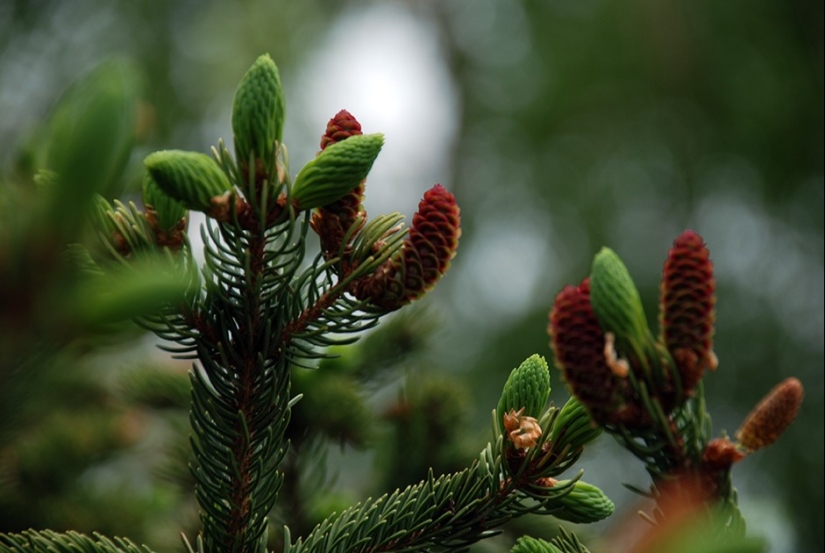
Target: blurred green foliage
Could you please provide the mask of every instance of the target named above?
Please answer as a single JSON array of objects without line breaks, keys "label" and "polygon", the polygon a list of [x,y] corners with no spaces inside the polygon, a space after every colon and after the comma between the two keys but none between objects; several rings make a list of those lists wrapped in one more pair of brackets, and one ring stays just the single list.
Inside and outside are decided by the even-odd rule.
[{"label": "blurred green foliage", "polygon": [[[649,321],[655,313],[663,251],[683,228],[694,228],[707,240],[716,269],[718,296],[715,348],[721,367],[705,380],[709,408],[718,429],[734,430],[750,408],[776,381],[796,374],[807,388],[800,418],[778,444],[733,471],[746,515],[773,534],[775,550],[813,552],[825,549],[822,520],[825,516],[823,359],[823,4],[815,1],[562,1],[451,0],[437,3],[389,2],[392,17],[405,18],[424,28],[439,49],[456,109],[452,141],[440,145],[451,172],[439,177],[456,195],[462,208],[463,237],[453,269],[428,301],[445,319],[416,367],[431,366],[464,384],[442,393],[441,407],[468,406],[463,413],[432,409],[435,415],[462,422],[458,436],[428,438],[477,449],[508,370],[533,353],[547,355],[546,316],[557,290],[586,276],[591,257],[604,244],[618,251],[638,285]],[[203,150],[220,136],[229,138],[229,100],[242,73],[261,52],[270,52],[288,83],[330,42],[326,39],[344,19],[388,8],[364,1],[305,0],[163,1],[128,2],[19,0],[0,5],[0,163],[4,205],[0,239],[34,213],[32,172],[47,159],[45,115],[68,84],[113,53],[130,58],[144,85],[134,116],[136,143],[129,160],[112,155],[112,166],[123,166],[123,199],[132,199],[140,187],[140,163],[146,152],[169,147]],[[3,310],[16,323],[3,326],[3,347],[26,335],[65,346],[65,327],[32,327],[65,291],[59,241],[41,249],[0,250],[0,260],[25,287],[2,286]],[[71,406],[74,419],[88,421],[101,403],[124,415],[135,402],[175,402],[184,397],[171,381],[166,399],[134,393],[126,398],[88,382],[98,378],[73,360],[58,363],[40,349],[26,366],[40,364],[66,379],[58,400],[71,403],[76,385],[98,399]],[[359,495],[421,478],[414,470],[389,479],[367,478],[345,457],[336,461],[346,494]],[[372,413],[382,406],[403,437],[420,435],[422,424],[396,411],[386,379],[373,397]],[[131,443],[101,423],[81,452],[114,451]],[[602,459],[589,459],[588,478],[599,486],[610,465],[630,466],[621,452],[605,444]],[[141,516],[121,516],[111,527],[97,521],[93,527],[151,541],[160,539],[137,530]],[[39,415],[42,436],[78,440],[38,408],[52,400],[41,398],[28,407]],[[153,481],[144,506],[166,513],[179,495]],[[21,404],[6,393],[1,410],[17,414],[0,422],[5,432],[24,429]],[[84,528],[79,521],[37,510],[24,524]],[[299,91],[287,91],[288,125],[307,120]],[[439,460],[404,441],[417,465],[437,464],[449,471],[455,451]],[[303,131],[314,142],[289,146],[312,155],[325,120]],[[633,500],[617,486],[605,489],[618,506]],[[412,405],[427,382],[414,381],[403,405]],[[18,445],[27,456],[41,450],[34,435]],[[567,395],[553,371],[553,398],[559,405]],[[398,51],[398,64],[414,63],[415,51]],[[439,121],[409,121],[419,134]],[[83,470],[67,462],[67,482]],[[55,214],[72,215],[61,196]],[[318,517],[333,507],[315,502]],[[7,482],[10,464],[3,464],[0,482]],[[70,386],[68,366],[80,377]],[[100,521],[113,509],[99,506]],[[384,467],[399,462],[378,456]],[[0,488],[3,506],[12,495]],[[355,441],[376,444],[366,434]]]}]

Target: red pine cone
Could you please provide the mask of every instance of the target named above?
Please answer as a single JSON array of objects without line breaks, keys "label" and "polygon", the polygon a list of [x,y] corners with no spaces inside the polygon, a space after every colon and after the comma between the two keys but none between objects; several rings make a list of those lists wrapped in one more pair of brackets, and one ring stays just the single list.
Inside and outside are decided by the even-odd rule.
[{"label": "red pine cone", "polygon": [[557,366],[561,369],[572,393],[588,408],[593,418],[600,424],[619,423],[631,426],[637,426],[642,423],[641,411],[632,404],[625,403],[628,391],[627,381],[617,376],[608,366],[605,356],[605,335],[599,324],[590,302],[589,279],[585,279],[578,287],[567,286],[556,296],[548,328]]},{"label": "red pine cone", "polygon": [[[312,227],[321,239],[321,248],[330,256],[335,256],[340,249],[346,234],[354,223],[363,226],[366,219],[366,212],[362,206],[365,184],[363,180],[357,187],[334,202],[319,209],[313,214],[311,223]],[[346,110],[341,110],[329,121],[325,133],[321,139],[320,146],[322,150],[331,144],[341,141],[351,136],[363,134],[360,123]],[[360,222],[355,221],[360,217]]]},{"label": "red pine cone", "polygon": [[660,303],[660,320],[661,338],[677,365],[681,377],[683,394],[689,395],[700,381],[706,368],[716,369],[716,359],[712,349],[715,296],[715,284],[713,276],[713,268],[708,251],[701,236],[691,230],[687,230],[675,240],[664,265]]},{"label": "red pine cone", "polygon": [[372,303],[390,312],[424,295],[448,269],[457,249],[460,233],[460,210],[453,195],[438,183],[425,193],[413,218],[412,226],[400,250],[370,277],[357,283],[352,292],[360,299],[369,299]]}]

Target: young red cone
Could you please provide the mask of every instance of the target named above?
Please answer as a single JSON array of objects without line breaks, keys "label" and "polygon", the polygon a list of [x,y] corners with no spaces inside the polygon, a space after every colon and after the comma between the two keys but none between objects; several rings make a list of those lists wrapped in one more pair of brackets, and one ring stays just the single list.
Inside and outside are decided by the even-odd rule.
[{"label": "young red cone", "polygon": [[320,145],[322,151],[330,144],[342,141],[350,136],[363,134],[361,126],[357,120],[351,113],[346,110],[340,110],[334,117],[329,120],[325,133],[322,137]]},{"label": "young red cone", "polygon": [[371,276],[356,283],[353,289],[354,296],[366,300],[388,311],[392,311],[424,295],[448,269],[457,249],[460,233],[460,210],[453,196],[439,183],[424,194],[408,235],[399,251]]},{"label": "young red cone", "polygon": [[661,287],[660,310],[661,339],[676,363],[681,379],[683,393],[689,395],[700,381],[706,368],[715,369],[717,364],[712,348],[715,296],[715,284],[713,276],[713,266],[709,258],[709,253],[701,236],[691,230],[687,230],[675,240],[664,265]]},{"label": "young red cone", "polygon": [[585,279],[578,287],[568,285],[557,294],[550,316],[549,332],[557,366],[563,371],[564,377],[571,391],[589,411],[594,420],[600,424],[621,423],[632,425],[639,414],[634,405],[625,403],[628,387],[627,381],[616,374],[609,366],[605,354],[606,337],[597,319],[590,302],[589,279]]},{"label": "young red cone", "polygon": [[[329,256],[337,256],[346,234],[354,224],[358,225],[353,234],[359,230],[366,220],[366,212],[362,205],[364,195],[365,181],[362,181],[348,193],[334,202],[320,208],[313,214],[311,223],[312,227],[320,237],[322,249]],[[352,114],[345,110],[341,110],[328,122],[325,134],[321,138],[320,146],[322,151],[328,146],[354,136],[363,134],[360,124]]]}]

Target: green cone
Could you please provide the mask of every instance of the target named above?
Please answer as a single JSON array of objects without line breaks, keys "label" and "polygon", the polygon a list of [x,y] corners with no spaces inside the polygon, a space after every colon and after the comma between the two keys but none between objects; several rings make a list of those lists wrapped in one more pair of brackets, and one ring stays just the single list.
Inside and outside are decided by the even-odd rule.
[{"label": "green cone", "polygon": [[236,90],[233,102],[232,125],[237,161],[242,166],[248,163],[250,159],[261,160],[267,174],[271,174],[275,157],[276,141],[281,142],[285,111],[285,100],[277,67],[268,54],[264,54],[257,59],[243,77]]},{"label": "green cone", "polygon": [[[565,508],[552,514],[557,518],[574,523],[592,523],[603,519],[611,515],[614,511],[614,503],[598,488],[585,482],[577,481],[572,491],[558,500]],[[558,481],[557,486],[563,486],[565,481]]]},{"label": "green cone", "polygon": [[538,419],[544,410],[550,391],[550,377],[547,363],[542,356],[535,354],[528,358],[517,368],[512,371],[504,387],[497,409],[499,421],[503,428],[502,417],[511,410],[518,411],[524,407],[523,415]]},{"label": "green cone", "polygon": [[384,138],[382,134],[355,135],[328,146],[314,159],[306,164],[298,174],[292,188],[292,198],[299,210],[307,210],[328,205],[352,190],[366,177],[383,145]]},{"label": "green cone", "polygon": [[227,176],[213,159],[202,153],[173,150],[154,152],[145,159],[144,164],[153,179],[164,193],[178,201],[186,208],[208,213],[212,208],[212,198],[220,196],[233,188]]}]

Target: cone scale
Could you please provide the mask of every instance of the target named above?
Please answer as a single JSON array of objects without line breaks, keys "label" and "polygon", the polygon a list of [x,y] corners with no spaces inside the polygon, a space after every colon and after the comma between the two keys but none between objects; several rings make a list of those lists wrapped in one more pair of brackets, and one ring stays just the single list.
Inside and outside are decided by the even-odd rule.
[{"label": "cone scale", "polygon": [[393,311],[419,298],[432,288],[449,267],[457,249],[460,235],[460,210],[453,195],[439,183],[426,192],[413,219],[412,227],[400,250],[372,275],[356,283],[353,289],[354,295],[388,311]]}]

